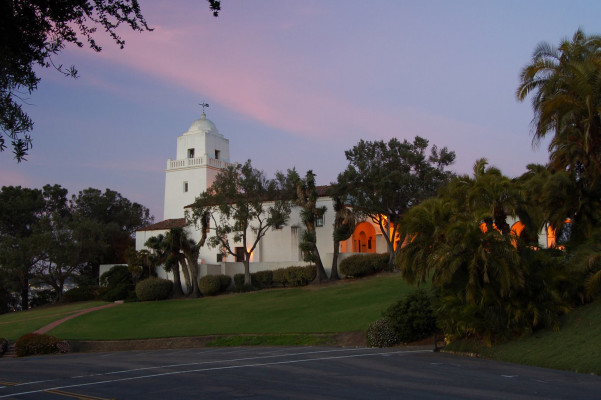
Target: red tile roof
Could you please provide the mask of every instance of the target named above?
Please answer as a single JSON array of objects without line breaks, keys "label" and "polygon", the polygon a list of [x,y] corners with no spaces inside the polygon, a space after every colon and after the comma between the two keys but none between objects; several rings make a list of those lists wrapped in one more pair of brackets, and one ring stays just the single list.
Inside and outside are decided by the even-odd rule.
[{"label": "red tile roof", "polygon": [[153,224],[138,229],[138,231],[146,231],[163,230],[167,230],[172,228],[181,227],[185,227],[187,224],[185,218],[179,218],[177,219],[169,219]]}]

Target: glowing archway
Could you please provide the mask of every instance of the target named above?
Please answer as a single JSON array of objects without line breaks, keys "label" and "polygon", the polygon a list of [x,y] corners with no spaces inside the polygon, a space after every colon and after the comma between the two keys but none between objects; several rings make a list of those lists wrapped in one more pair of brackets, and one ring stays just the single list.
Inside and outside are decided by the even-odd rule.
[{"label": "glowing archway", "polygon": [[352,242],[352,251],[359,253],[376,253],[376,233],[374,228],[372,224],[368,222],[362,222],[357,225],[355,230],[351,238]]}]

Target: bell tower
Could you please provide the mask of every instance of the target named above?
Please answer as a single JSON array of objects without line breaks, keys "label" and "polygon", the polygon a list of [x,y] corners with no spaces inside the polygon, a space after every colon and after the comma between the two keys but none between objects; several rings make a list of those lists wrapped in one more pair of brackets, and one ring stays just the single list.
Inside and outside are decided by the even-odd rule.
[{"label": "bell tower", "polygon": [[196,120],[190,125],[189,129],[177,138],[177,146],[176,159],[168,159],[165,174],[164,219],[184,218],[184,208],[194,202],[196,197],[210,186],[221,169],[225,169],[229,164],[229,140],[219,133],[214,123],[207,118],[204,109],[209,104],[203,103],[203,112],[200,118]]}]

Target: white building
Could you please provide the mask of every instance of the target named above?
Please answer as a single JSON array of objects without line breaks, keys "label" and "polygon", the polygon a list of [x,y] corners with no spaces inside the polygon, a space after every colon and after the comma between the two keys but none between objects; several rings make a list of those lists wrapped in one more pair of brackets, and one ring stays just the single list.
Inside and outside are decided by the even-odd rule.
[{"label": "white building", "polygon": [[[164,220],[136,231],[136,250],[144,249],[144,243],[151,237],[167,233],[172,227],[184,227],[195,240],[200,239],[200,232],[190,225],[186,226],[185,215],[185,207],[192,204],[197,196],[211,185],[219,171],[230,165],[229,152],[229,140],[220,134],[214,123],[203,113],[201,117],[193,122],[188,130],[177,138],[176,158],[167,160],[165,175]],[[269,230],[260,242],[251,257],[251,272],[305,264],[298,246],[305,228],[301,220],[299,207],[293,207],[288,224],[280,229]],[[353,236],[341,244],[339,262],[350,254],[362,252],[386,252],[386,243],[377,226],[368,222],[359,223]],[[325,206],[327,210],[322,220],[318,221],[316,229],[318,248],[325,268],[329,271],[333,254],[333,224],[335,215],[331,198],[326,196],[325,192],[327,188],[322,186],[317,188],[320,196],[317,203],[318,207]],[[201,276],[208,274],[226,274],[230,275],[243,272],[242,260],[229,255],[222,259],[220,249],[205,246],[200,251]]]}]

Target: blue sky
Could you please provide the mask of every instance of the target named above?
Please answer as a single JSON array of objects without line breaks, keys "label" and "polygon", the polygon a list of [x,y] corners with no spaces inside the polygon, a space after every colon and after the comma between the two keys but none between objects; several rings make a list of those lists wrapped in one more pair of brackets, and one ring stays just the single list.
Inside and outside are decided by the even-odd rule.
[{"label": "blue sky", "polygon": [[519,104],[515,98],[520,71],[529,61],[535,46],[543,40],[555,45],[581,28],[588,34],[599,34],[600,1],[571,0],[486,1],[476,0],[452,1],[254,0],[223,0],[220,18],[213,18],[204,1],[175,1],[141,0],[142,11],[154,31],[140,34],[122,30],[127,45],[122,51],[105,39],[103,53],[69,47],[55,59],[55,63],[77,66],[81,77],[71,80],[50,69],[41,71],[42,82],[27,100],[26,111],[34,118],[33,147],[27,162],[17,164],[9,152],[0,153],[0,185],[40,186],[58,183],[73,193],[88,187],[109,188],[150,208],[157,221],[163,217],[164,169],[168,158],[175,156],[176,140],[201,113],[200,102],[208,102],[207,116],[230,141],[231,161],[244,162],[247,158],[271,177],[276,171],[296,167],[301,173],[313,168],[319,184],[329,184],[346,166],[344,153],[360,140],[387,140],[392,137],[411,140],[419,134],[439,146],[447,146],[458,154],[453,170],[468,174],[475,160],[484,157],[510,177],[521,174],[529,162],[545,163],[548,156],[545,144],[533,150],[530,133],[532,112],[529,100]]}]

